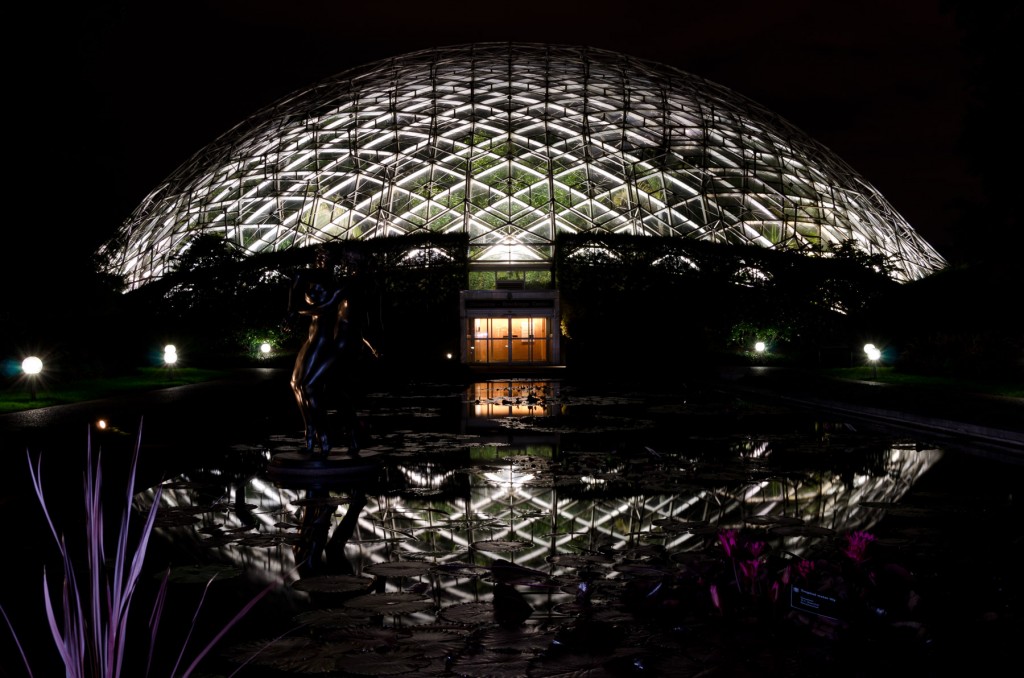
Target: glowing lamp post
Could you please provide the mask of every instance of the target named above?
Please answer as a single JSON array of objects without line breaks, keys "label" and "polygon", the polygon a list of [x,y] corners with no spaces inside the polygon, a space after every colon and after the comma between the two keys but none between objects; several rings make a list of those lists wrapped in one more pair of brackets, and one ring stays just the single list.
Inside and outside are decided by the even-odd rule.
[{"label": "glowing lamp post", "polygon": [[42,370],[43,366],[41,359],[35,356],[31,356],[24,359],[22,363],[22,370],[28,381],[30,396],[30,400],[35,400],[37,393],[37,379]]},{"label": "glowing lamp post", "polygon": [[864,351],[873,368],[873,379],[877,379],[877,363],[881,356],[880,350],[870,343],[869,343],[864,346]]},{"label": "glowing lamp post", "polygon": [[757,341],[754,347],[756,352],[760,354],[765,352],[766,348],[765,342],[761,341]]},{"label": "glowing lamp post", "polygon": [[164,353],[163,358],[165,366],[168,370],[168,377],[169,379],[173,378],[173,370],[178,358],[176,351],[176,346],[169,344],[164,347]]},{"label": "glowing lamp post", "polygon": [[271,345],[267,342],[263,342],[259,348],[261,356],[266,357],[271,353],[272,349]]}]

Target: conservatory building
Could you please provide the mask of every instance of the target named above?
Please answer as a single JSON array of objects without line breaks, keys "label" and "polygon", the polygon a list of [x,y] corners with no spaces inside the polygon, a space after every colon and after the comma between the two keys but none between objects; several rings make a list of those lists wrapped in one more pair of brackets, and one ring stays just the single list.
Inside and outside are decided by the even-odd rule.
[{"label": "conservatory building", "polygon": [[296,92],[259,111],[192,156],[146,197],[102,253],[113,272],[123,275],[133,289],[165,274],[196,235],[214,233],[247,254],[335,242],[409,235],[421,232],[466,234],[470,271],[507,273],[489,289],[465,290],[461,302],[461,360],[471,364],[559,364],[559,306],[557,289],[531,289],[517,281],[517,272],[551,272],[556,234],[600,232],[817,251],[848,241],[865,252],[889,256],[898,280],[913,281],[945,266],[945,262],[870,184],[833,153],[778,116],[733,91],[672,67],[593,48],[534,44],[484,43],[423,50],[355,68]]}]

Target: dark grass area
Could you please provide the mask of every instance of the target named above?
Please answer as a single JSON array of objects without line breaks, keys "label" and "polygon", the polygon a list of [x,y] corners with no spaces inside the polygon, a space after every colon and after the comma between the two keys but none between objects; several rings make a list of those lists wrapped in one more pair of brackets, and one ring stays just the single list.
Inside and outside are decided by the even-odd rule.
[{"label": "dark grass area", "polygon": [[231,371],[196,368],[176,368],[172,370],[164,367],[149,367],[138,369],[130,375],[82,380],[63,383],[48,384],[44,378],[37,386],[34,399],[27,384],[17,380],[0,392],[0,414],[93,400],[134,392],[152,390],[197,383],[225,377]]},{"label": "dark grass area", "polygon": [[958,378],[943,376],[921,375],[902,372],[890,367],[879,367],[875,369],[870,366],[860,366],[845,368],[834,368],[822,370],[821,375],[840,379],[866,381],[875,381],[885,384],[904,385],[922,388],[958,390],[968,392],[1017,398],[1024,398],[1024,382],[1017,380]]}]

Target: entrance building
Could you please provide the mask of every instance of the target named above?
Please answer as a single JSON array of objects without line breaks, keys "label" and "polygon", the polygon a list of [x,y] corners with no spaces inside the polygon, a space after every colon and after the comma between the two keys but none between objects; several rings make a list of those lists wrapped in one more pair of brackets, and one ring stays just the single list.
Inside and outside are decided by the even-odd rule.
[{"label": "entrance building", "polygon": [[461,349],[461,362],[472,366],[533,365],[560,365],[560,336],[558,291],[552,290],[509,290],[466,290],[461,293],[460,306],[460,318],[464,337]]}]

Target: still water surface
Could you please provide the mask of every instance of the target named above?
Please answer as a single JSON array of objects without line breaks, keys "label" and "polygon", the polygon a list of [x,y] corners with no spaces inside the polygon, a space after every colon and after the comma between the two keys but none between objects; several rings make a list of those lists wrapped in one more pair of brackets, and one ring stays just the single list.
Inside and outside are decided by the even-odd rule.
[{"label": "still water surface", "polygon": [[[1020,539],[1019,506],[1012,497],[1021,469],[951,452],[923,440],[709,389],[608,389],[526,379],[485,381],[465,386],[434,384],[366,396],[359,413],[369,435],[357,458],[335,451],[347,468],[324,478],[276,462],[300,448],[300,432],[283,430],[262,440],[246,439],[138,496],[139,508],[160,502],[148,563],[154,578],[171,568],[163,647],[179,648],[195,607],[203,602],[195,635],[212,637],[231,615],[268,585],[272,590],[217,646],[202,666],[211,675],[617,676],[622,675],[939,675],[954,662],[975,667],[994,660],[1019,615],[1019,585],[1009,582],[996,558]],[[171,665],[173,654],[164,649],[157,660]],[[973,484],[950,494],[957,481]]]}]

